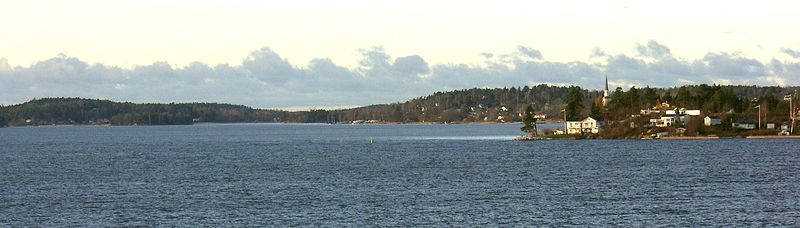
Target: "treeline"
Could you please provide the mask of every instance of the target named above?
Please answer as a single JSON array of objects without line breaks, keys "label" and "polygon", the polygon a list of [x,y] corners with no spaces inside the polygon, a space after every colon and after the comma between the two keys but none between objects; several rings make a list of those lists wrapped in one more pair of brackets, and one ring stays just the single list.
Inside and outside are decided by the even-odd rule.
[{"label": "treeline", "polygon": [[615,120],[624,118],[660,103],[667,102],[673,106],[700,110],[704,113],[713,113],[730,112],[751,114],[755,99],[762,107],[764,112],[775,110],[787,110],[782,114],[775,112],[776,116],[788,116],[788,102],[781,102],[784,95],[797,89],[797,87],[722,86],[703,84],[668,88],[632,87],[625,90],[619,87],[609,93],[611,99],[607,107],[602,104],[602,91],[588,90],[575,86],[568,87],[543,85],[506,88],[483,89],[479,88],[436,93],[405,102],[385,105],[377,105],[333,112],[336,120],[341,122],[363,120],[376,120],[388,122],[493,122],[500,121],[511,122],[522,121],[520,114],[529,103],[537,114],[546,114],[548,120],[563,120],[565,113],[568,120],[577,120],[590,116],[602,119]]},{"label": "treeline", "polygon": [[[519,114],[529,103],[539,113],[556,116],[560,113],[566,96],[572,87],[565,87],[542,85],[532,87],[492,88],[493,89],[480,88],[468,89],[445,92],[437,92],[431,95],[417,98],[401,103],[382,105],[376,105],[352,109],[334,111],[334,117],[339,122],[346,122],[362,120],[375,120],[389,122],[482,122],[487,121],[492,122],[500,120],[505,121],[521,121]],[[583,91],[589,94],[597,94],[598,92]]]},{"label": "treeline", "polygon": [[[741,136],[751,134],[776,134],[779,129],[767,129],[756,131],[751,131],[733,128],[732,123],[738,122],[745,123],[758,123],[759,118],[764,123],[771,123],[779,125],[791,123],[788,101],[784,101],[784,96],[793,92],[798,88],[741,86],[701,85],[662,89],[655,89],[646,87],[642,89],[633,87],[624,92],[620,87],[611,93],[611,100],[605,110],[600,110],[596,108],[602,102],[598,99],[594,100],[590,116],[605,120],[606,125],[603,131],[598,136],[602,138],[638,138],[647,136],[654,131],[669,131],[674,134],[677,126],[686,129],[681,135],[714,135],[730,137]],[[667,129],[654,129],[648,126],[650,118],[659,118],[660,114],[640,115],[640,110],[653,108],[659,104],[670,104],[659,108],[668,110],[677,109],[691,109],[700,110],[701,115],[688,117],[692,119]],[[714,126],[704,126],[703,119],[706,115],[721,120],[721,124]]]},{"label": "treeline", "polygon": [[784,112],[773,112],[776,116],[784,115],[788,117],[789,104],[783,101],[783,96],[790,93],[798,88],[743,86],[727,86],[703,84],[664,89],[658,88],[654,89],[647,87],[641,89],[633,87],[624,92],[620,87],[611,93],[611,100],[607,108],[610,119],[627,114],[636,114],[642,109],[650,108],[659,103],[667,102],[673,107],[699,110],[704,113],[712,115],[720,113],[751,113],[756,106],[760,106],[764,113],[772,111],[785,110]]},{"label": "treeline", "polygon": [[744,86],[697,85],[669,88],[617,88],[610,93],[611,100],[607,107],[602,107],[602,91],[584,89],[574,86],[552,86],[543,85],[505,88],[478,88],[441,92],[400,103],[376,105],[340,110],[316,110],[295,112],[265,109],[254,109],[247,106],[215,103],[141,104],[93,99],[69,98],[52,98],[36,99],[22,104],[0,107],[0,126],[9,125],[14,126],[64,124],[160,125],[169,124],[190,124],[198,122],[230,123],[237,122],[345,123],[364,121],[402,123],[431,122],[514,122],[521,121],[520,113],[530,104],[537,114],[546,114],[548,120],[563,120],[566,109],[567,119],[574,120],[592,116],[608,120],[620,119],[662,102],[667,102],[674,106],[700,110],[705,113],[732,112],[753,115],[755,105],[761,105],[762,111],[774,113],[773,118],[788,118],[788,104],[782,100],[784,95],[799,88]]},{"label": "treeline", "polygon": [[253,109],[247,106],[211,103],[202,103],[138,104],[127,102],[115,102],[106,100],[73,98],[46,98],[42,99],[36,99],[22,104],[0,107],[0,126],[10,125],[15,126],[65,124],[101,124],[124,125],[172,125],[191,124],[197,122],[230,123],[239,122],[324,122],[327,118],[327,111],[324,117],[319,117],[321,111],[290,112],[278,110]]}]

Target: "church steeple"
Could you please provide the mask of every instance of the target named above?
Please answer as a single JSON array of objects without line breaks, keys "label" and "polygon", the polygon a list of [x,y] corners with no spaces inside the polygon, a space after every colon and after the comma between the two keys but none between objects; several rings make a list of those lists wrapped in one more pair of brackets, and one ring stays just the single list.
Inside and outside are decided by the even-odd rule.
[{"label": "church steeple", "polygon": [[606,72],[605,77],[605,88],[603,91],[603,95],[602,100],[604,108],[606,106],[607,106],[610,100],[609,88],[608,83],[608,77]]}]

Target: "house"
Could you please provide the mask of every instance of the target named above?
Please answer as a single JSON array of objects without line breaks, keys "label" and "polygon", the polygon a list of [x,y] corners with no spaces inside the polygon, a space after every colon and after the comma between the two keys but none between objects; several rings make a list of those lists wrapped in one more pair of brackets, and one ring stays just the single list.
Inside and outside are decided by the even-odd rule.
[{"label": "house", "polygon": [[566,132],[568,134],[575,134],[590,133],[594,134],[599,133],[600,127],[602,126],[602,122],[590,117],[588,117],[583,120],[579,121],[567,121]]},{"label": "house", "polygon": [[544,114],[536,114],[532,117],[534,117],[534,119],[538,119],[542,120],[546,119],[546,115]]},{"label": "house", "polygon": [[766,126],[767,129],[775,129],[776,126],[775,123],[767,123]]},{"label": "house", "polygon": [[736,121],[731,124],[732,126],[732,128],[745,129],[751,130],[756,128],[756,125],[754,121]]},{"label": "house", "polygon": [[678,117],[673,115],[665,115],[655,119],[650,119],[650,122],[653,126],[658,127],[667,127],[674,126]]},{"label": "house", "polygon": [[717,118],[713,118],[709,116],[706,116],[704,119],[704,125],[707,126],[720,125],[721,123],[721,119]]},{"label": "house", "polygon": [[686,110],[684,111],[685,115],[694,116],[699,116],[701,114],[700,110]]},{"label": "house", "polygon": [[580,134],[582,131],[582,121],[567,121],[566,124],[566,133],[569,134]]}]

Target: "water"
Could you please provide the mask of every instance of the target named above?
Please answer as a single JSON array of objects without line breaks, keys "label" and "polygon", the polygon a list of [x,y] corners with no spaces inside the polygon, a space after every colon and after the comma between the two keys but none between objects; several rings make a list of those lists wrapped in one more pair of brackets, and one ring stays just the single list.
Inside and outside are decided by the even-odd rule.
[{"label": "water", "polygon": [[613,225],[636,226],[670,225],[679,226],[797,226],[800,219],[800,159],[797,140],[628,141],[624,140],[533,141],[522,142],[509,140],[520,134],[518,125],[253,125],[220,125],[121,127],[53,127],[0,129],[0,226],[306,226],[412,226],[443,225],[466,226],[516,226]]}]

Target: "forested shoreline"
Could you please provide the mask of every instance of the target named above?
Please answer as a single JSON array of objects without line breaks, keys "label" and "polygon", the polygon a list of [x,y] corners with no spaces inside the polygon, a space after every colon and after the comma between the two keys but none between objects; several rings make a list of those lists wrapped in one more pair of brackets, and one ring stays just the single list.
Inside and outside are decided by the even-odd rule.
[{"label": "forested shoreline", "polygon": [[602,110],[598,105],[598,97],[602,97],[602,91],[584,89],[574,86],[552,86],[544,85],[504,88],[477,88],[440,92],[399,103],[373,105],[349,109],[331,110],[289,111],[273,109],[258,109],[240,105],[213,103],[137,103],[81,98],[46,98],[36,99],[20,104],[0,107],[0,126],[63,125],[166,125],[204,123],[231,123],[252,122],[275,123],[435,123],[514,122],[521,121],[520,113],[530,104],[537,114],[545,114],[548,120],[563,120],[562,110],[569,109],[567,119],[572,120],[592,115],[608,120],[618,120],[661,102],[668,102],[676,106],[702,110],[708,113],[735,113],[745,118],[753,114],[755,105],[764,105],[763,111],[772,113],[770,117],[778,121],[788,119],[788,104],[781,101],[785,94],[795,91],[799,87],[779,87],[696,85],[666,88],[618,88],[610,93],[611,103]]}]

